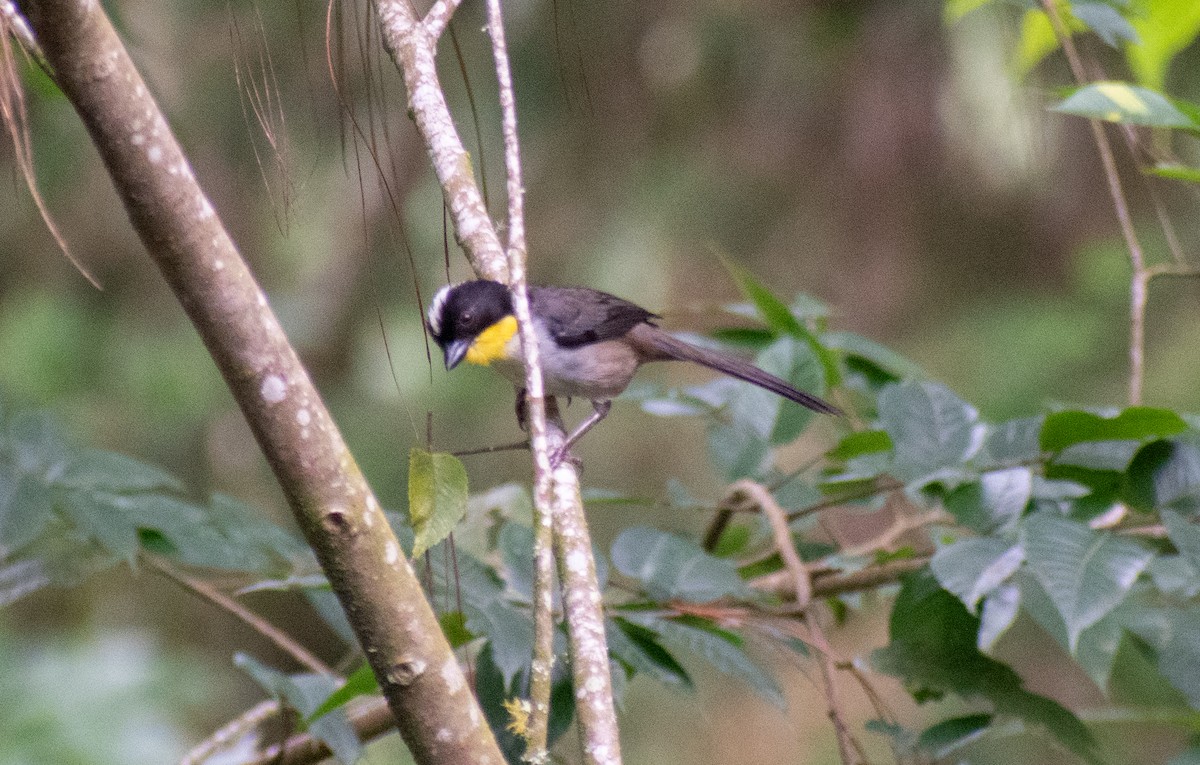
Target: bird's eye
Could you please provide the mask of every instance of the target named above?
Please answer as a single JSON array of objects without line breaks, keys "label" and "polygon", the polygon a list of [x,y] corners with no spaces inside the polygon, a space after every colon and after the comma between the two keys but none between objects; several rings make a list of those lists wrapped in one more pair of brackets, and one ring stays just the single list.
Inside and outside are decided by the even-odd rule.
[{"label": "bird's eye", "polygon": [[460,318],[461,322],[464,324],[470,324],[473,320],[473,314],[469,311],[463,313]]}]

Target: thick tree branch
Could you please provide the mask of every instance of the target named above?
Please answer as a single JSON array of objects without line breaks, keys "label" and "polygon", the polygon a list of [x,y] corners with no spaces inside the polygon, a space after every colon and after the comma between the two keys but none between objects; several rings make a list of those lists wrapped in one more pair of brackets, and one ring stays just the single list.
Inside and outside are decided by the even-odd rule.
[{"label": "thick tree branch", "polygon": [[205,342],[282,487],[300,527],[316,553],[374,669],[414,759],[422,763],[501,763],[502,757],[418,582],[374,497],[261,291],[194,177],[191,168],[163,116],[98,3],[26,0],[21,5],[59,83],[86,125],[139,236]]}]

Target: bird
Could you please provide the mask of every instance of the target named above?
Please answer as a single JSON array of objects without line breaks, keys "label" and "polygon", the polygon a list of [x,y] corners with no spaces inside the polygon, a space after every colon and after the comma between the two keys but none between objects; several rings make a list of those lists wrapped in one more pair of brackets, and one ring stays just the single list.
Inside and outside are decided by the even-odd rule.
[{"label": "bird", "polygon": [[[688,361],[755,385],[819,413],[841,416],[842,410],[818,397],[803,391],[741,359],[680,340],[654,324],[660,316],[612,294],[585,287],[528,286],[531,317],[538,343],[545,393],[550,396],[579,397],[590,400],[594,410],[567,438],[551,462],[557,462],[580,438],[609,414],[612,399],[624,391],[642,364],[658,361]],[[523,412],[525,369],[510,289],[500,282],[481,279],[443,286],[433,297],[427,315],[427,326],[434,341],[443,352],[446,370],[452,370],[463,361],[495,369],[518,388],[518,416]]]}]

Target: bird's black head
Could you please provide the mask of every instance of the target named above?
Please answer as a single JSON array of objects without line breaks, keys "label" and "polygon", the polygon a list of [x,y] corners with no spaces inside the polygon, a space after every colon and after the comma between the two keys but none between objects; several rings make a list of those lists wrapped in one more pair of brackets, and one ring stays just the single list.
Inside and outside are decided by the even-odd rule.
[{"label": "bird's black head", "polygon": [[482,333],[513,314],[511,298],[508,288],[499,282],[487,280],[477,280],[444,287],[435,294],[428,312],[428,326],[435,341],[444,352],[446,368],[450,370],[464,358],[474,342]]}]

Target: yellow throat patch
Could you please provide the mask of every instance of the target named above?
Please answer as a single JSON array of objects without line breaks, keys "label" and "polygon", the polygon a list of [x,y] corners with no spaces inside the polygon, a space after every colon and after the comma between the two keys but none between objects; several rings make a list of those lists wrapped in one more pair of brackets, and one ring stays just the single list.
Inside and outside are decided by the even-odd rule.
[{"label": "yellow throat patch", "polygon": [[486,366],[495,361],[509,358],[506,350],[510,340],[514,337],[518,328],[515,316],[509,315],[496,322],[479,334],[469,348],[465,358],[469,363]]}]

